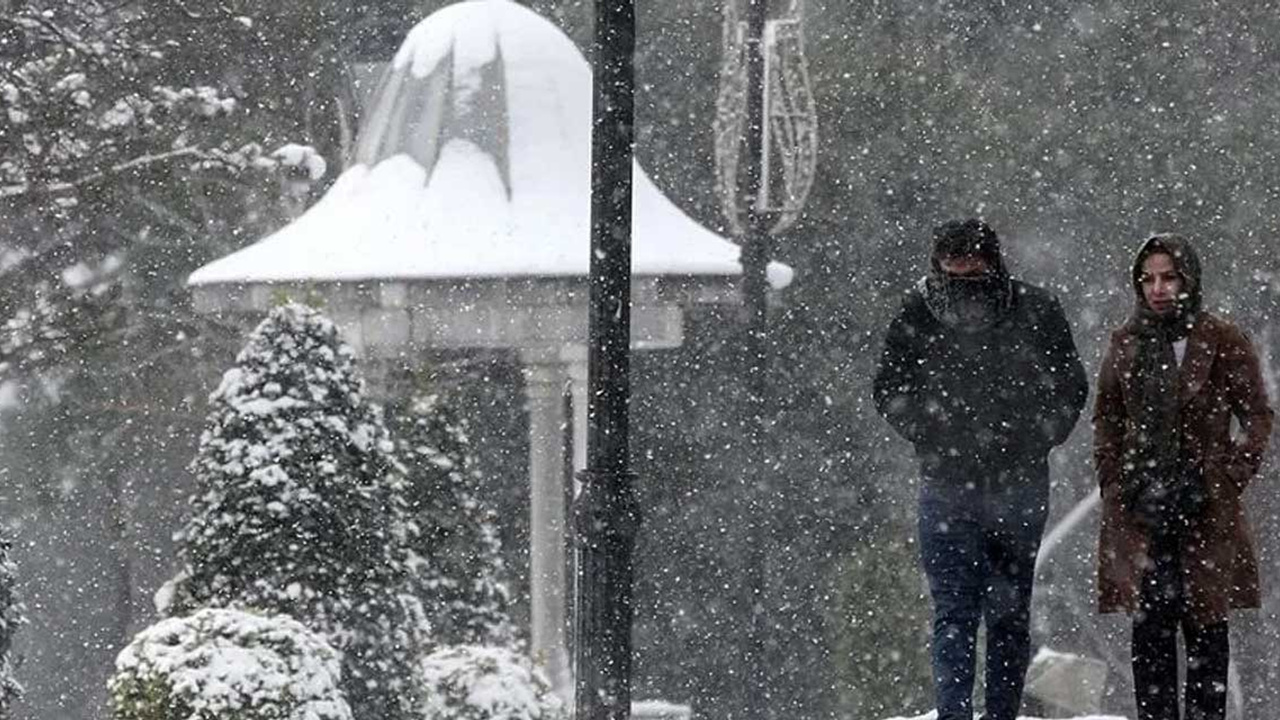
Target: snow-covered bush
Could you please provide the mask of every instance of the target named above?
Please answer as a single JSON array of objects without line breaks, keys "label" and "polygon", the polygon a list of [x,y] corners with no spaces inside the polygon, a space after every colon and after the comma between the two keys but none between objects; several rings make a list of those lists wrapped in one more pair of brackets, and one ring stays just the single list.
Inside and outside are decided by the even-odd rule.
[{"label": "snow-covered bush", "polygon": [[351,348],[340,341],[334,324],[310,308],[290,303],[275,309],[258,327],[210,400],[211,408],[193,467],[198,486],[191,519],[176,537],[185,566],[158,599],[174,615],[202,607],[239,607],[289,615],[327,638],[343,655],[343,688],[357,718],[377,720],[408,718],[416,704],[416,666],[425,641],[425,619],[410,587],[408,542],[412,527],[406,517],[403,471],[392,455],[393,445],[377,410],[365,401]]},{"label": "snow-covered bush", "polygon": [[115,674],[109,683],[114,720],[351,720],[351,712],[339,687],[340,655],[320,637],[286,615],[264,616],[233,610],[207,608],[187,617],[165,619],[139,633],[118,655]]},{"label": "snow-covered bush", "polygon": [[18,601],[15,588],[17,578],[16,569],[9,556],[11,542],[0,528],[0,719],[9,717],[8,709],[11,702],[21,694],[21,687],[14,676],[10,653],[13,639],[18,627],[25,622],[21,605]]},{"label": "snow-covered bush", "polygon": [[476,491],[482,481],[465,424],[441,396],[433,393],[416,396],[401,419],[399,456],[407,469],[407,498],[410,514],[419,531],[411,544],[415,553],[417,583],[432,631],[432,643],[439,645],[483,644],[488,645],[513,645],[517,634],[508,613],[509,593],[502,580],[503,568],[493,513],[479,501]]},{"label": "snow-covered bush", "polygon": [[533,668],[531,662],[525,655],[507,648],[469,645],[442,647],[428,655],[421,664],[424,693],[421,720],[562,720],[566,714],[562,703],[544,676]]}]

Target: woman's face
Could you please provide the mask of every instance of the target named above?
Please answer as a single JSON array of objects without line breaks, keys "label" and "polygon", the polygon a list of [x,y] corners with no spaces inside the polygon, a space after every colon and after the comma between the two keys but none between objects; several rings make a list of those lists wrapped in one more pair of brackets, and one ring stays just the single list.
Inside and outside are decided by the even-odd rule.
[{"label": "woman's face", "polygon": [[1182,289],[1182,279],[1175,266],[1172,257],[1166,253],[1154,253],[1146,258],[1142,265],[1141,286],[1145,302],[1152,311],[1164,315],[1174,311],[1177,306],[1178,297]]}]

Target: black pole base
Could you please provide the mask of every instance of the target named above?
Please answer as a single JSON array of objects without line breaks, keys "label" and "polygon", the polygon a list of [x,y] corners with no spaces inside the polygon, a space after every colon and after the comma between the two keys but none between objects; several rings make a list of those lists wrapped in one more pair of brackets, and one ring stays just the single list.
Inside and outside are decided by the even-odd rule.
[{"label": "black pole base", "polygon": [[577,531],[577,556],[575,619],[575,720],[628,720],[631,702],[633,550],[641,516],[634,490],[636,475],[630,471],[608,472],[583,470],[577,476],[583,488],[574,505],[574,520]]}]

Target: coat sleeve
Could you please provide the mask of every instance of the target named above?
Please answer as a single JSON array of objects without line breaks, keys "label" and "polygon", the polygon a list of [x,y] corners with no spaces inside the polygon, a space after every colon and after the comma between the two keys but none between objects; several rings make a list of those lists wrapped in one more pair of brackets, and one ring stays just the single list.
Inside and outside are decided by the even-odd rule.
[{"label": "coat sleeve", "polygon": [[1093,454],[1097,481],[1104,497],[1111,497],[1120,490],[1124,436],[1128,418],[1119,366],[1120,341],[1117,336],[1113,335],[1101,363],[1092,421],[1094,433]]},{"label": "coat sleeve", "polygon": [[1270,407],[1258,357],[1249,338],[1243,333],[1236,330],[1226,350],[1228,391],[1228,399],[1233,413],[1239,421],[1243,432],[1243,438],[1235,443],[1234,456],[1228,459],[1227,473],[1242,492],[1258,471],[1267,448],[1273,424],[1273,411]]},{"label": "coat sleeve", "polygon": [[911,322],[908,308],[905,302],[902,310],[892,322],[886,334],[883,348],[873,383],[873,400],[878,411],[899,435],[914,444],[925,443],[930,436],[936,437],[940,424],[936,414],[940,409],[928,407],[925,395],[927,379],[923,367],[925,341],[919,329]]},{"label": "coat sleeve", "polygon": [[1045,372],[1052,387],[1054,402],[1047,408],[1048,412],[1041,429],[1050,448],[1066,441],[1078,420],[1088,396],[1088,380],[1063,309],[1055,298],[1044,320],[1047,340]]}]

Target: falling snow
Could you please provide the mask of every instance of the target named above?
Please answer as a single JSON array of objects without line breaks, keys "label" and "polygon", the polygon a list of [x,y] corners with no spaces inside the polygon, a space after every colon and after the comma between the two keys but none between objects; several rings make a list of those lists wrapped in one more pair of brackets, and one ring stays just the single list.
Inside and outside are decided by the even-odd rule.
[{"label": "falling snow", "polygon": [[[280,720],[563,720],[572,710],[573,591],[578,520],[572,511],[594,436],[586,332],[591,229],[593,4],[582,0],[299,0],[287,3],[27,0],[0,4],[0,491],[0,719],[70,720],[240,717]],[[1093,405],[1111,336],[1140,306],[1130,273],[1137,245],[1154,232],[1180,232],[1200,249],[1204,308],[1246,334],[1271,404],[1280,396],[1280,121],[1280,15],[1272,3],[1131,2],[958,3],[803,0],[767,3],[782,56],[770,56],[763,222],[770,229],[763,333],[752,335],[744,302],[756,269],[723,205],[736,198],[744,92],[741,26],[748,0],[636,2],[632,252],[634,345],[629,368],[630,458],[640,509],[634,560],[632,714],[650,720],[936,719],[931,649],[934,612],[918,521],[929,469],[1033,446],[1048,478],[1044,533],[1034,560],[1025,717],[1134,718],[1129,616],[1098,613],[1099,525],[1114,497],[1095,476]],[[998,232],[1009,273],[1061,311],[1088,379],[1089,398],[1075,426],[1047,427],[1033,412],[1062,370],[1004,372],[1045,361],[1043,316],[1021,340],[984,323],[984,307],[924,307],[924,325],[903,329],[893,319],[930,270],[933,228],[975,216]],[[1280,699],[1280,510],[1275,453],[1245,449],[1264,412],[1256,406],[1205,470],[1206,487],[1235,491],[1260,568],[1259,608],[1231,612],[1227,719],[1269,718]],[[906,439],[877,412],[873,381],[887,336],[933,349],[953,362],[941,376],[922,358],[887,389],[922,401]],[[1253,365],[1196,348],[1184,352],[1234,399]],[[1218,402],[1188,370],[1179,405],[1198,413]],[[985,712],[986,630],[976,646],[976,712]],[[800,207],[784,206],[787,188],[803,188]]]}]

